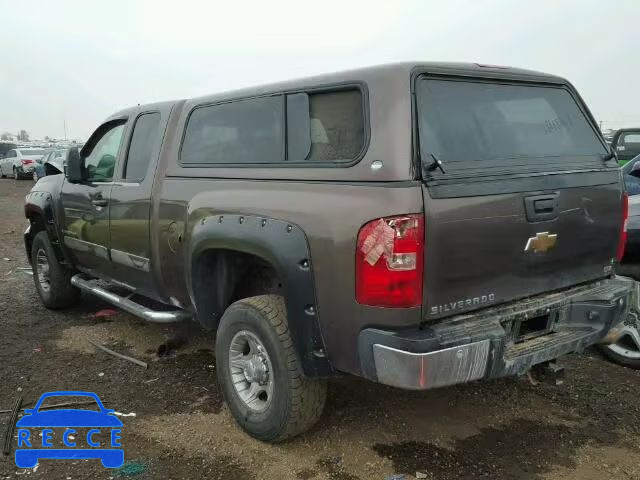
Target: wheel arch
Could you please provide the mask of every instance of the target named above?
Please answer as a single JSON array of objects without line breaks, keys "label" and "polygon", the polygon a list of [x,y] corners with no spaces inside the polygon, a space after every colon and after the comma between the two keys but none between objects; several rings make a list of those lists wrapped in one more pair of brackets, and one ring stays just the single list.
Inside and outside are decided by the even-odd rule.
[{"label": "wheel arch", "polygon": [[[251,268],[269,268],[285,301],[290,332],[296,351],[305,374],[311,377],[329,376],[331,370],[322,338],[319,323],[312,263],[306,235],[300,227],[282,220],[250,215],[225,214],[201,217],[196,221],[190,233],[187,264],[187,283],[189,295],[202,325],[211,328],[216,328],[220,318],[230,303],[241,298],[234,295],[249,262]],[[253,294],[269,293],[257,291]],[[203,268],[207,274],[202,275]],[[204,296],[209,299],[203,302]]]},{"label": "wheel arch", "polygon": [[31,192],[27,195],[24,208],[25,216],[29,221],[29,227],[24,233],[24,242],[26,254],[29,261],[31,264],[31,249],[35,236],[41,231],[46,231],[53,245],[59,260],[65,260],[59,245],[58,238],[55,226],[55,219],[53,211],[52,199],[50,194],[42,192]]}]

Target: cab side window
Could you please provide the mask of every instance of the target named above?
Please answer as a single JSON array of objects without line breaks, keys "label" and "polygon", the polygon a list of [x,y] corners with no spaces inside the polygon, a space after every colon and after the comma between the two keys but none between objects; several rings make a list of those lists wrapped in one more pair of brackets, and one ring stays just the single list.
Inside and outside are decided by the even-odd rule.
[{"label": "cab side window", "polygon": [[133,182],[138,182],[143,180],[145,176],[153,154],[160,139],[160,123],[161,117],[158,112],[141,114],[136,121],[130,143],[123,176],[124,179]]},{"label": "cab side window", "polygon": [[85,156],[84,163],[88,181],[106,182],[112,180],[124,130],[125,123],[115,125],[107,130],[97,141],[89,154]]}]

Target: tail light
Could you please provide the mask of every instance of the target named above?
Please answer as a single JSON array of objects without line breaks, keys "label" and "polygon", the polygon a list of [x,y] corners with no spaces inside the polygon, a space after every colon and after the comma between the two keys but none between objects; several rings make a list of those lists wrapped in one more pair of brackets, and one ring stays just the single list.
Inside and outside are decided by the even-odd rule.
[{"label": "tail light", "polygon": [[624,255],[627,238],[627,228],[629,212],[629,201],[627,193],[623,193],[622,198],[622,209],[623,213],[622,218],[621,229],[617,251],[617,255],[616,256],[619,263]]},{"label": "tail light", "polygon": [[356,263],[356,299],[359,304],[383,307],[413,307],[422,305],[424,235],[424,216],[420,214],[411,214],[377,219],[366,224],[360,229],[357,240]]},{"label": "tail light", "polygon": [[34,160],[28,159],[22,159],[21,162],[22,165],[28,165],[34,162],[32,161]]}]

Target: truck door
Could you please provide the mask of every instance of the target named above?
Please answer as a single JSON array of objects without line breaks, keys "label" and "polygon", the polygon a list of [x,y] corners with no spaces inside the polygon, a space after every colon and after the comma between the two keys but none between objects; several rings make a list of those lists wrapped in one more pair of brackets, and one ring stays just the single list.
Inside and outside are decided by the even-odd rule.
[{"label": "truck door", "polygon": [[126,119],[108,121],[96,130],[82,150],[86,179],[80,183],[64,182],[61,194],[61,201],[64,213],[64,221],[63,240],[77,267],[90,273],[95,270],[103,275],[108,275],[110,270],[109,247],[109,201],[115,168],[122,150],[121,146],[126,124]]},{"label": "truck door", "polygon": [[152,210],[152,192],[164,131],[171,108],[169,104],[160,104],[155,108],[140,112],[135,119],[122,165],[118,169],[111,193],[110,210],[110,250],[113,278],[133,287],[141,293],[154,297],[155,291],[151,266],[150,218]]}]

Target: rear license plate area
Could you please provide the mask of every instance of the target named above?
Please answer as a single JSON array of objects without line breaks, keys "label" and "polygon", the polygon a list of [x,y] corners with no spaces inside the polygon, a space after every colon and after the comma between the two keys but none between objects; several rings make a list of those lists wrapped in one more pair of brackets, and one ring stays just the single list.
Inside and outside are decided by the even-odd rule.
[{"label": "rear license plate area", "polygon": [[557,312],[549,312],[541,315],[532,316],[528,318],[522,318],[515,320],[512,329],[512,336],[514,343],[520,343],[530,339],[545,335],[551,332]]}]

